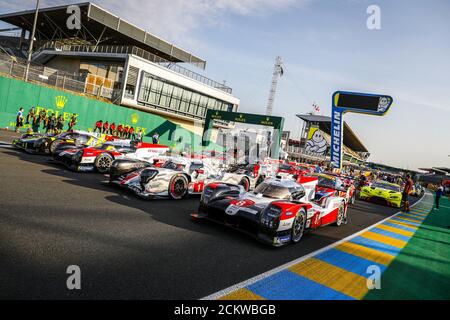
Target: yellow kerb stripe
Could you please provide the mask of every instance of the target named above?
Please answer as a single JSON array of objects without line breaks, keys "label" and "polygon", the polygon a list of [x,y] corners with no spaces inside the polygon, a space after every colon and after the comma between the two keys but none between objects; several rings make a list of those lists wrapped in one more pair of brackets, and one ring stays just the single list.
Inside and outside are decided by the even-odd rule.
[{"label": "yellow kerb stripe", "polygon": [[349,242],[346,242],[336,247],[336,249],[340,250],[353,255],[375,262],[380,264],[387,265],[395,258],[395,256],[373,249],[362,246],[361,245]]},{"label": "yellow kerb stripe", "polygon": [[407,242],[393,238],[379,234],[369,231],[362,234],[361,235],[362,237],[376,241],[393,246],[397,247],[398,248],[403,248],[407,243]]},{"label": "yellow kerb stripe", "polygon": [[410,237],[411,236],[415,233],[413,232],[408,231],[393,227],[381,224],[382,225],[378,225],[377,228],[387,231],[396,233],[402,235]]},{"label": "yellow kerb stripe", "polygon": [[219,300],[265,300],[262,297],[245,288],[241,288],[231,293],[221,297]]},{"label": "yellow kerb stripe", "polygon": [[289,270],[295,273],[321,284],[347,295],[356,299],[362,299],[367,292],[367,279],[361,276],[338,267],[314,258],[310,258],[289,268]]}]

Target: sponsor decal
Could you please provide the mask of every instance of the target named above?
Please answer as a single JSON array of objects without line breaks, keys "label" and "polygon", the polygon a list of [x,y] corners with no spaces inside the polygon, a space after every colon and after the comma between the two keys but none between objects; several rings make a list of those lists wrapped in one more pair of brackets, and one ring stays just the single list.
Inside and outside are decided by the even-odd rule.
[{"label": "sponsor decal", "polygon": [[273,122],[270,117],[267,117],[259,123],[263,124],[261,125],[273,126]]},{"label": "sponsor decal", "polygon": [[331,155],[331,162],[335,164],[335,167],[340,167],[341,163],[342,149],[341,151],[342,141],[342,113],[334,110],[332,114],[332,139],[331,144],[332,142]]},{"label": "sponsor decal", "polygon": [[132,124],[137,124],[139,120],[139,115],[137,113],[133,113],[131,116],[131,120]]},{"label": "sponsor decal", "polygon": [[231,205],[226,208],[225,213],[229,215],[236,215],[240,209],[240,207],[233,205]]},{"label": "sponsor decal", "polygon": [[291,236],[289,235],[285,235],[287,236],[278,237],[279,241],[284,243],[285,242],[289,242],[291,240]]},{"label": "sponsor decal", "polygon": [[68,100],[65,96],[60,95],[55,97],[56,104],[56,108],[61,109],[63,109],[65,106]]}]

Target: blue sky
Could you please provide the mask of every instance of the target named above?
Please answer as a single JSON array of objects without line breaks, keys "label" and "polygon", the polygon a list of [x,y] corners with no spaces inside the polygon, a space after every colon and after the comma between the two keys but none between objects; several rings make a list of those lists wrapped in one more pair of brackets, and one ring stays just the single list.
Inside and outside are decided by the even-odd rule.
[{"label": "blue sky", "polygon": [[[389,94],[394,97],[394,104],[387,116],[379,118],[360,115],[346,115],[346,120],[360,137],[372,154],[370,160],[410,169],[437,165],[450,167],[450,23],[450,1],[442,0],[421,1],[415,0],[378,1],[350,0],[325,1],[321,0],[196,0],[188,1],[180,0],[126,1],[99,0],[94,2],[145,29],[199,55],[207,60],[206,75],[218,81],[226,80],[241,100],[241,111],[258,113],[264,110],[268,96],[274,60],[277,55],[282,56],[285,66],[285,74],[280,80],[273,113],[286,118],[285,128],[298,136],[301,122],[293,115],[310,111],[313,101],[321,106],[322,113],[329,115],[331,95],[335,90],[343,90]],[[381,8],[381,30],[370,30],[366,27],[367,7],[374,4]],[[34,1],[25,0],[20,2],[0,0],[0,13],[33,8]],[[68,1],[43,0],[43,6],[74,2]]]}]

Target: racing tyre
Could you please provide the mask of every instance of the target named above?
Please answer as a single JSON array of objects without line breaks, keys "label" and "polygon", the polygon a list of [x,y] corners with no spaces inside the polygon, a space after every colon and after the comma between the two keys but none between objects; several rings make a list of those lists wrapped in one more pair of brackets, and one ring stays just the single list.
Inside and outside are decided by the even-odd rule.
[{"label": "racing tyre", "polygon": [[263,176],[258,176],[255,186],[256,187],[265,180]]},{"label": "racing tyre", "polygon": [[291,231],[291,238],[293,243],[296,243],[300,241],[304,233],[307,219],[306,213],[304,208],[301,208],[298,212],[293,222],[293,223]]},{"label": "racing tyre", "polygon": [[101,173],[105,173],[109,172],[111,165],[114,159],[113,158],[110,154],[104,153],[103,153],[99,155],[95,158],[94,165],[97,171]]},{"label": "racing tyre", "polygon": [[347,223],[347,218],[345,210],[345,208],[344,204],[341,204],[339,207],[337,216],[335,225],[339,227],[340,226]]},{"label": "racing tyre", "polygon": [[183,199],[181,198],[187,197],[186,196],[188,192],[188,180],[185,175],[176,175],[170,180],[168,192],[170,198],[176,200]]},{"label": "racing tyre", "polygon": [[50,154],[54,154],[56,150],[56,149],[60,143],[60,141],[55,140],[51,142],[50,143],[49,148]]},{"label": "racing tyre", "polygon": [[248,192],[250,188],[250,182],[248,178],[244,177],[244,179],[243,177],[239,183],[239,185],[243,186],[246,192]]}]

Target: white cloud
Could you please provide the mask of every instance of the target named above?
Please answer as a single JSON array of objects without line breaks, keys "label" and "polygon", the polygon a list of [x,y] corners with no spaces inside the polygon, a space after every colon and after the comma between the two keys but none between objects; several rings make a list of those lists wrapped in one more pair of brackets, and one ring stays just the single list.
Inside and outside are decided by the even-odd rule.
[{"label": "white cloud", "polygon": [[[214,27],[227,25],[227,15],[247,16],[258,15],[266,15],[302,5],[311,0],[154,0],[150,1],[140,0],[119,1],[115,0],[99,0],[94,3],[130,22],[154,34],[177,44],[186,45],[192,49],[199,43],[195,33],[202,28]],[[0,0],[0,12],[3,13],[21,10],[30,10],[35,8],[35,0],[25,0],[14,2],[10,0]],[[73,1],[55,0],[42,0],[41,7],[73,3]]]}]

